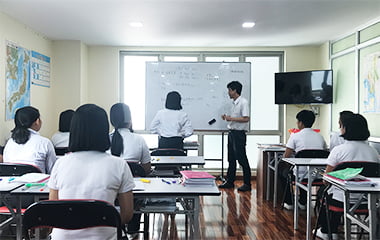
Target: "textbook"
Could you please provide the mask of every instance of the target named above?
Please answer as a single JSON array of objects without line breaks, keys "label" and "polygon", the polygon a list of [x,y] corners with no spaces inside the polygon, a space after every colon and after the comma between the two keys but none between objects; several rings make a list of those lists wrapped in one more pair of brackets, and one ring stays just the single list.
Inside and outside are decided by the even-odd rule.
[{"label": "textbook", "polygon": [[21,176],[22,177],[15,178],[14,182],[27,183],[32,183],[43,182],[49,179],[50,175],[42,173],[27,173]]},{"label": "textbook", "polygon": [[180,171],[180,172],[182,176],[182,183],[185,185],[214,185],[215,183],[215,177],[206,172],[199,171],[183,170],[185,171]]},{"label": "textbook", "polygon": [[363,168],[347,168],[345,169],[330,172],[325,175],[327,175],[338,182],[344,183],[350,185],[370,186],[374,186],[377,184],[366,177],[359,174],[362,172]]}]

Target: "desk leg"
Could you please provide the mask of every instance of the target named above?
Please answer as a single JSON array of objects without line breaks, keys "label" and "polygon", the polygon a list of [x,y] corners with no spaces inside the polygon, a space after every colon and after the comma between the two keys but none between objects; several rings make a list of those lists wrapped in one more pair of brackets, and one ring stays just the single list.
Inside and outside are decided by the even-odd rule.
[{"label": "desk leg", "polygon": [[350,240],[351,238],[351,221],[348,217],[347,215],[349,208],[349,193],[348,191],[344,191],[344,203],[343,201],[344,209],[344,224],[345,240]]},{"label": "desk leg", "polygon": [[306,236],[306,240],[308,240],[310,239],[311,229],[311,191],[313,179],[312,179],[310,166],[307,166],[307,170],[308,172],[307,177],[308,175],[307,195],[307,217]]},{"label": "desk leg", "polygon": [[296,165],[294,169],[295,169],[295,183],[294,200],[294,228],[295,230],[298,229],[298,196],[299,189],[298,182],[299,184],[298,171],[298,166]]},{"label": "desk leg", "polygon": [[194,221],[193,219],[194,223],[194,236],[195,238],[193,239],[200,239],[201,236],[200,235],[199,217],[200,203],[199,196],[195,196],[197,197],[194,197],[194,215],[193,213]]},{"label": "desk leg", "polygon": [[270,195],[270,169],[271,171],[270,166],[271,154],[268,150],[267,155],[267,166],[266,183],[266,200],[269,201]]},{"label": "desk leg", "polygon": [[274,176],[274,188],[273,203],[273,207],[276,208],[277,198],[277,192],[278,176],[278,161],[279,161],[278,157],[278,153],[276,152],[274,152],[274,174],[273,172]]},{"label": "desk leg", "polygon": [[21,240],[22,238],[22,224],[21,207],[21,196],[19,195],[17,195],[17,199],[16,216],[16,238],[17,240]]},{"label": "desk leg", "polygon": [[376,202],[379,196],[378,194],[374,193],[368,193],[368,199],[369,217],[369,239],[378,239],[379,236],[376,236],[377,218],[377,213]]}]

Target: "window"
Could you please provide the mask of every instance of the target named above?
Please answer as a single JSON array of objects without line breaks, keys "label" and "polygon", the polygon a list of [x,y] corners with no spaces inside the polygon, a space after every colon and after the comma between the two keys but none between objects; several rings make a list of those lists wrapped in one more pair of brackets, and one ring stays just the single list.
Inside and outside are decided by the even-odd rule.
[{"label": "window", "polygon": [[[145,63],[148,61],[166,61],[189,62],[203,61],[210,62],[251,62],[251,119],[250,126],[251,130],[248,134],[247,141],[247,155],[252,169],[257,167],[257,143],[279,143],[281,130],[281,119],[279,116],[279,106],[274,104],[274,73],[281,71],[283,62],[283,52],[242,52],[233,53],[215,52],[211,53],[207,52],[202,53],[198,52],[178,52],[174,53],[158,52],[121,52],[121,91],[122,100],[131,107],[134,131],[142,133],[150,148],[157,147],[157,135],[147,134],[144,124],[145,122]],[[202,143],[198,151],[189,151],[187,155],[202,155],[207,159],[214,159],[217,161],[206,161],[205,168],[212,169],[221,169],[222,147],[222,138],[220,133],[214,133],[200,132],[186,139],[186,141],[197,141]],[[228,167],[227,158],[227,135],[225,132],[224,137],[223,155],[224,161],[224,168]]]}]

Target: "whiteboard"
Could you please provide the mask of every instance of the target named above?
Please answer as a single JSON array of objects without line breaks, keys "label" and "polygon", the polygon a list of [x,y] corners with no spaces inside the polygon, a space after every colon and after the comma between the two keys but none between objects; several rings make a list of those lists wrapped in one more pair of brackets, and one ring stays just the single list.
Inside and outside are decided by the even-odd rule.
[{"label": "whiteboard", "polygon": [[[166,95],[171,91],[175,91],[179,92],[182,98],[182,102],[183,111],[187,113],[195,130],[227,130],[227,122],[221,119],[221,114],[226,114],[230,115],[232,106],[232,99],[229,98],[228,93],[227,84],[232,81],[239,81],[243,86],[241,97],[246,98],[250,104],[250,95],[251,63],[205,62],[146,62],[146,90],[145,101],[146,99],[145,129],[148,130],[153,119],[158,110],[165,108]],[[216,119],[216,122],[210,125],[209,120]]]}]

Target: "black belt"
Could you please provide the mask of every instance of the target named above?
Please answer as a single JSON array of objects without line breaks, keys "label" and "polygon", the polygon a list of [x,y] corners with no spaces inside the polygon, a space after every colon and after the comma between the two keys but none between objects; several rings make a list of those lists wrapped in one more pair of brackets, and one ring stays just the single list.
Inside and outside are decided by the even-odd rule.
[{"label": "black belt", "polygon": [[230,129],[229,132],[246,132],[246,130],[238,130]]}]

